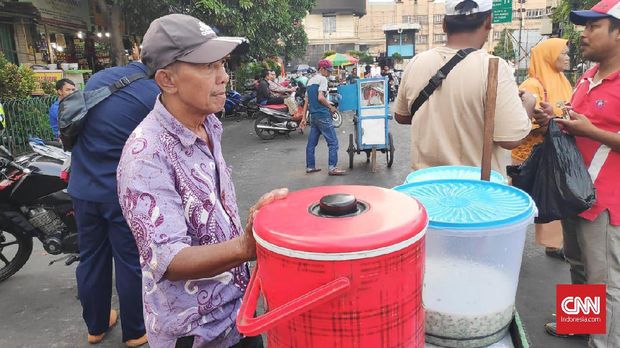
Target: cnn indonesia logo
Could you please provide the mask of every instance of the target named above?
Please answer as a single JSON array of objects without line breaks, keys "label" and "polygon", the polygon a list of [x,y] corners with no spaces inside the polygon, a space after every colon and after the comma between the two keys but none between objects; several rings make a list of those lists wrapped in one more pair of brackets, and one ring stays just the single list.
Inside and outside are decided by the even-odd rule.
[{"label": "cnn indonesia logo", "polygon": [[556,290],[556,316],[557,332],[561,334],[606,334],[606,285],[602,284],[588,284],[576,285],[558,284]]}]

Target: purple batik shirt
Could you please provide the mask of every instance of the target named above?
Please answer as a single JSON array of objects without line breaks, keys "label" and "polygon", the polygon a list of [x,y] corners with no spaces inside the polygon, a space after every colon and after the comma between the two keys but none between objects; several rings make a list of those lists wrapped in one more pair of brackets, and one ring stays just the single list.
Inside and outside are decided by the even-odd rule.
[{"label": "purple batik shirt", "polygon": [[243,231],[239,216],[230,169],[226,164],[221,151],[222,123],[213,115],[207,115],[204,126],[212,144],[212,152],[207,143],[183,125],[167,111],[158,98],[154,108],[130,136],[124,148],[117,172],[119,198],[123,213],[134,235],[140,255],[142,274],[145,326],[151,347],[174,347],[177,337],[196,336],[194,347],[230,347],[241,339],[234,322],[249,278],[246,263],[214,277],[184,281],[172,281],[162,278],[172,260],[183,248],[224,242],[240,235]]}]

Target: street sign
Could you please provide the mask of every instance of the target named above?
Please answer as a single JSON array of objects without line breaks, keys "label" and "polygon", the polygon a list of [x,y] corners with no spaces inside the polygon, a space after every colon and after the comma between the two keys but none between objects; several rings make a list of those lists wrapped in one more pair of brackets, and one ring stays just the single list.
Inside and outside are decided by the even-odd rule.
[{"label": "street sign", "polygon": [[493,0],[492,9],[492,23],[508,23],[512,21],[512,0]]}]

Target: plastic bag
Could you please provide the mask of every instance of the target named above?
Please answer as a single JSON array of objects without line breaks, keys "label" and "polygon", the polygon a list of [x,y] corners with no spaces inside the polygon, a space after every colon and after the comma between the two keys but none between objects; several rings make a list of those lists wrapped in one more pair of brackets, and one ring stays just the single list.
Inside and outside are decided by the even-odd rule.
[{"label": "plastic bag", "polygon": [[513,186],[517,187],[530,194],[538,208],[538,216],[535,220],[536,223],[544,223],[574,216],[592,207],[595,202],[595,189],[581,154],[577,148],[574,136],[563,133],[553,119],[549,124],[548,130],[543,143],[536,145],[527,160],[519,166],[509,166],[507,170],[512,179]]}]

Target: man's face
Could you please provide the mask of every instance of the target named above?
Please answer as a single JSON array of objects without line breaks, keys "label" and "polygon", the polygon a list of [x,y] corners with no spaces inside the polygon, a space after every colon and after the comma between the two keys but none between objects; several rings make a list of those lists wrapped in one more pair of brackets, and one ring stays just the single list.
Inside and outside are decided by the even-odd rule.
[{"label": "man's face", "polygon": [[57,95],[58,93],[59,100],[61,100],[67,96],[75,91],[75,86],[68,83],[65,83],[62,88],[57,90]]},{"label": "man's face", "polygon": [[274,81],[275,81],[276,77],[276,75],[275,71],[270,71],[269,76],[269,80]]},{"label": "man's face", "polygon": [[322,76],[327,77],[331,76],[330,75],[330,70],[329,72],[326,68],[322,68],[318,71],[320,72]]},{"label": "man's face", "polygon": [[609,30],[610,20],[604,17],[603,19],[588,21],[581,35],[581,42],[580,49],[583,57],[594,62],[600,62],[606,58],[611,54],[616,54],[618,45],[620,45],[620,29],[615,29],[610,32]]},{"label": "man's face", "polygon": [[171,77],[177,96],[188,108],[203,114],[208,114],[217,112],[223,109],[226,99],[226,85],[229,80],[229,77],[225,69],[225,59],[216,62],[207,64],[195,64],[180,62],[175,63],[173,68]]}]

